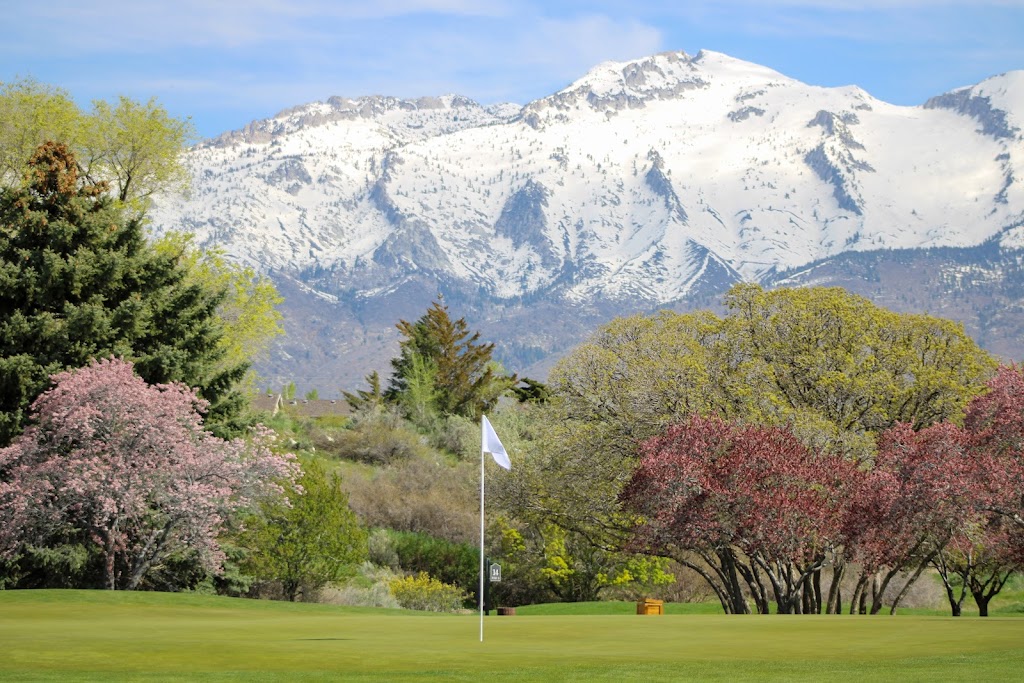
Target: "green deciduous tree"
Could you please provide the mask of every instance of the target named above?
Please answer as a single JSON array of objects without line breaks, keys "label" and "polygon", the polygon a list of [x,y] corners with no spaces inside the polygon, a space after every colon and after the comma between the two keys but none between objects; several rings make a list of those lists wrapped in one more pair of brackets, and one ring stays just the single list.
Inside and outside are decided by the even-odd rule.
[{"label": "green deciduous tree", "polygon": [[189,175],[180,158],[181,152],[196,139],[194,128],[189,120],[173,118],[154,98],[143,104],[122,96],[114,105],[101,100],[93,103],[93,110],[87,119],[87,135],[84,146],[89,156],[88,170],[91,176],[108,181],[115,197],[136,212],[144,212],[154,194],[171,191],[183,191],[187,186]]},{"label": "green deciduous tree", "polygon": [[918,428],[962,416],[969,399],[978,392],[995,366],[993,359],[965,334],[961,324],[925,315],[895,313],[838,288],[809,288],[766,291],[755,285],[734,286],[725,300],[729,310],[725,323],[726,388],[734,416],[775,424],[790,424],[801,437],[825,442],[817,445],[858,458],[868,457],[874,445],[872,436],[902,421]]},{"label": "green deciduous tree", "polygon": [[53,373],[86,365],[90,359],[117,355],[134,361],[137,372],[149,383],[179,381],[199,390],[201,397],[212,404],[206,422],[225,435],[238,427],[244,399],[235,386],[248,369],[245,362],[228,362],[223,344],[224,326],[216,314],[226,299],[226,291],[190,277],[187,253],[171,250],[158,251],[146,244],[139,218],[128,216],[98,185],[80,179],[73,154],[63,144],[47,143],[32,158],[30,183],[22,187],[0,189],[0,443],[6,443],[21,430],[29,403],[46,388]]},{"label": "green deciduous tree", "polygon": [[351,574],[357,564],[367,558],[367,534],[348,505],[348,498],[342,489],[340,477],[335,474],[329,475],[320,461],[310,460],[304,464],[298,487],[289,493],[289,503],[269,502],[262,507],[261,513],[246,521],[240,542],[251,550],[243,566],[259,580],[280,582],[286,599],[293,601],[306,590],[314,590]]},{"label": "green deciduous tree", "polygon": [[495,480],[495,495],[515,516],[545,520],[585,535],[597,544],[613,547],[637,520],[622,509],[620,495],[636,466],[638,445],[691,415],[715,415],[733,421],[785,427],[815,451],[871,462],[877,434],[900,421],[923,427],[938,421],[960,419],[968,400],[979,391],[995,364],[955,323],[926,316],[893,313],[840,289],[813,288],[766,291],[755,285],[737,285],[727,294],[727,314],[663,312],[613,320],[562,360],[548,376],[552,394],[537,435],[515,476]]},{"label": "green deciduous tree", "polygon": [[[171,232],[165,235],[153,244],[156,251],[169,257],[182,259],[188,273],[188,281],[210,291],[225,293],[217,311],[217,316],[222,325],[221,347],[224,351],[222,365],[225,369],[254,361],[266,353],[272,340],[283,333],[282,316],[277,307],[284,301],[269,278],[257,273],[250,267],[228,260],[224,253],[217,249],[200,250],[194,244],[191,235]],[[254,383],[255,377],[249,376],[250,384]]]},{"label": "green deciduous tree", "polygon": [[122,96],[114,103],[95,101],[90,112],[80,110],[66,91],[39,83],[29,78],[8,83],[0,83],[0,184],[11,187],[20,184],[29,159],[36,148],[47,140],[64,142],[75,154],[84,176],[93,181],[106,181],[111,195],[136,215],[144,214],[154,194],[186,189],[189,177],[181,154],[197,137],[191,120],[172,117],[154,98],[143,104]]},{"label": "green deciduous tree", "polygon": [[0,83],[0,186],[16,186],[22,182],[28,161],[40,144],[48,140],[79,141],[83,138],[83,126],[82,115],[69,93],[61,89],[41,84],[31,79],[23,79],[7,83]]}]

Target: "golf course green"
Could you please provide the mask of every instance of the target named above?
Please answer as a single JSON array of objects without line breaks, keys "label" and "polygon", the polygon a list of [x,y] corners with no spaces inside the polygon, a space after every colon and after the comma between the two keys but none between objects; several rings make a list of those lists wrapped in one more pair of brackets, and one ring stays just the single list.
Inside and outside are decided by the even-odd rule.
[{"label": "golf course green", "polygon": [[446,615],[172,594],[65,590],[61,591],[0,591],[0,681],[474,681],[707,680],[1008,681],[1024,678],[1024,619],[1011,617],[865,616],[732,616],[705,614],[518,615],[486,618],[484,643],[479,641],[479,618],[474,615]]}]

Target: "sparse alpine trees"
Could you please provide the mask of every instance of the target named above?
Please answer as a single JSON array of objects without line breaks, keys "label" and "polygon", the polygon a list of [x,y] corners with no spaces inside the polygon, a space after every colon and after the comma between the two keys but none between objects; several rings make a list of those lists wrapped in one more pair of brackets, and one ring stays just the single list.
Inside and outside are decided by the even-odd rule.
[{"label": "sparse alpine trees", "polygon": [[178,383],[150,386],[135,374],[131,362],[109,358],[54,376],[54,386],[32,403],[33,424],[12,445],[0,450],[0,556],[17,569],[19,557],[30,556],[36,548],[77,548],[85,551],[77,586],[114,589],[137,589],[150,570],[175,553],[191,553],[206,569],[216,572],[224,559],[216,539],[225,518],[267,496],[279,495],[299,470],[292,457],[273,454],[268,447],[268,434],[259,431],[249,439],[222,440],[203,429],[201,412],[208,406],[194,391]]}]

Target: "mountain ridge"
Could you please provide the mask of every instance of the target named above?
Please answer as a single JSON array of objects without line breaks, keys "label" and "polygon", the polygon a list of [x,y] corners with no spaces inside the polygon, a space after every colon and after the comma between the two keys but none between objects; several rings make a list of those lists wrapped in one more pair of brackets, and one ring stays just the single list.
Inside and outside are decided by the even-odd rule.
[{"label": "mountain ridge", "polygon": [[[321,389],[350,388],[372,368],[385,372],[396,338],[364,311],[423,309],[438,292],[463,306],[481,329],[501,318],[542,310],[564,322],[565,333],[504,332],[508,363],[554,357],[584,337],[586,329],[614,314],[707,300],[741,279],[771,286],[784,273],[849,254],[938,248],[970,250],[990,241],[1008,252],[1024,246],[1024,193],[1018,180],[1024,152],[1024,71],[1009,72],[908,107],[883,103],[856,86],[825,88],[804,84],[767,68],[704,49],[692,57],[680,51],[599,65],[564,89],[528,104],[482,106],[463,96],[333,98],[292,108],[199,145],[188,154],[195,179],[191,198],[161,198],[152,214],[155,231],[182,230],[289,285],[290,298],[320,296],[322,304],[336,307],[337,324],[363,329],[367,363],[357,376],[339,369]],[[273,381],[284,379],[300,348],[287,341],[260,367]],[[291,326],[310,325],[307,315],[295,313]]]}]

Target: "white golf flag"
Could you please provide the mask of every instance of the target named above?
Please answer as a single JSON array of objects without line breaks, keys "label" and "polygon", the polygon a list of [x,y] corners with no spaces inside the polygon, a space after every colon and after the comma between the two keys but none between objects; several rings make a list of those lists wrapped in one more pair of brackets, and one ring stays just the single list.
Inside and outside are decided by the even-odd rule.
[{"label": "white golf flag", "polygon": [[482,452],[491,454],[497,464],[507,470],[511,470],[511,464],[507,453],[504,447],[487,418],[483,415],[482,420]]}]

